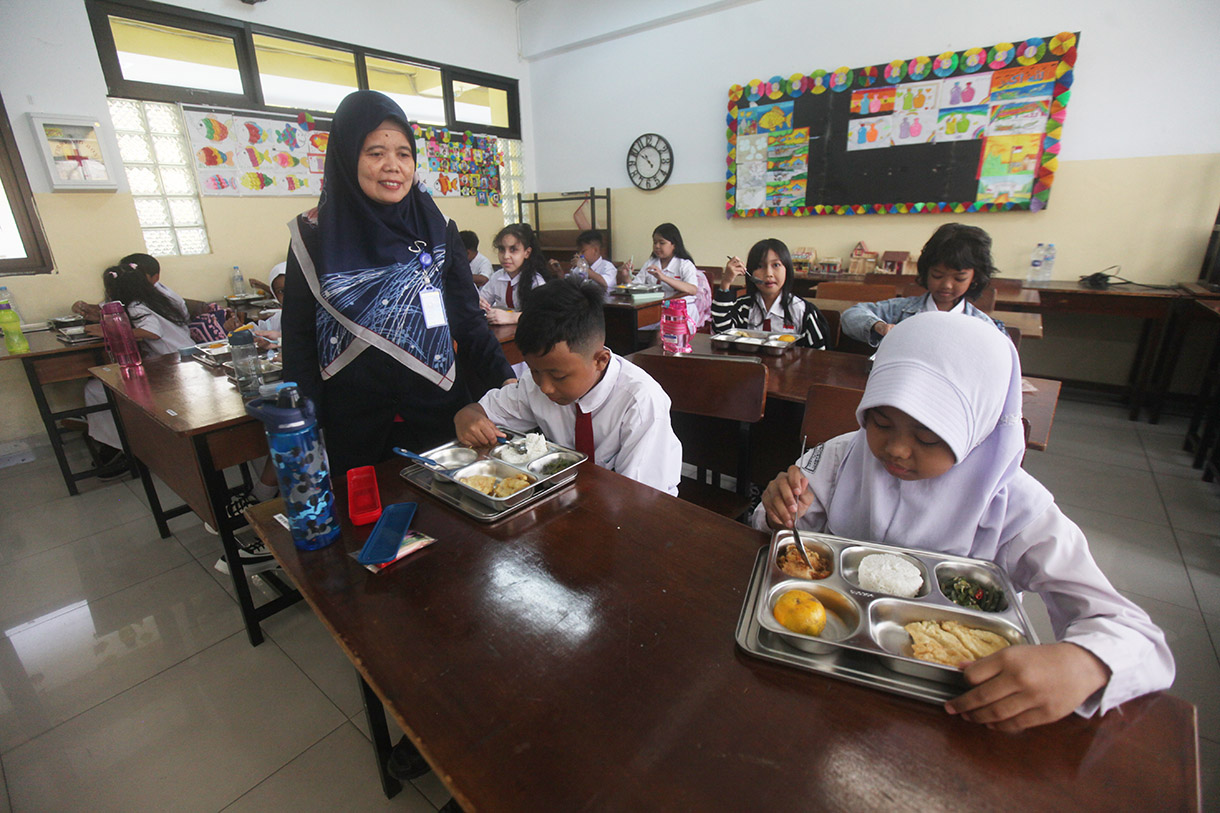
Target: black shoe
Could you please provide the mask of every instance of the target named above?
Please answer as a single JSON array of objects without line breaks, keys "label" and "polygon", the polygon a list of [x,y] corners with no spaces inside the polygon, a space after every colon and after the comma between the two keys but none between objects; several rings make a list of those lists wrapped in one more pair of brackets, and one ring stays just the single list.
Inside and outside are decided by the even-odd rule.
[{"label": "black shoe", "polygon": [[[239,543],[238,557],[246,574],[251,574],[273,569],[279,566],[274,557],[259,539],[248,543]],[[230,568],[225,555],[222,555],[214,565],[214,569],[226,574],[230,574]]]},{"label": "black shoe", "polygon": [[411,744],[405,734],[393,748],[387,760],[386,769],[391,776],[401,781],[408,782],[429,772],[431,768],[420,752]]},{"label": "black shoe", "polygon": [[95,476],[102,481],[110,481],[122,478],[130,472],[131,464],[128,459],[121,451],[117,452],[99,465]]},{"label": "black shoe", "polygon": [[257,505],[259,501],[253,496],[252,492],[248,491],[232,495],[224,508],[224,513],[227,518],[232,519],[241,516],[245,509],[250,506]]}]

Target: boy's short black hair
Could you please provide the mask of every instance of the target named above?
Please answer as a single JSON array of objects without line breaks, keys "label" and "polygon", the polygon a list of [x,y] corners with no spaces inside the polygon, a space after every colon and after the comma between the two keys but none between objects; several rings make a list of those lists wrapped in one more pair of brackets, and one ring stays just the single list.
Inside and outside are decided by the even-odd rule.
[{"label": "boy's short black hair", "polygon": [[600,251],[604,245],[604,240],[600,231],[591,229],[583,232],[579,235],[576,242],[578,247],[582,247],[593,244],[597,246]]},{"label": "boy's short black hair", "polygon": [[603,290],[594,283],[573,278],[562,278],[547,283],[534,290],[522,309],[515,336],[517,347],[525,355],[546,355],[560,342],[565,342],[571,351],[587,355],[603,346],[605,338]]},{"label": "boy's short black hair", "polygon": [[459,236],[463,244],[467,251],[477,251],[479,246],[479,239],[476,233],[470,230],[464,230],[459,232]]},{"label": "boy's short black hair", "polygon": [[991,253],[992,239],[982,228],[956,223],[949,223],[939,227],[924,246],[917,262],[917,281],[927,289],[928,270],[934,265],[940,264],[954,270],[973,269],[973,278],[965,296],[973,300],[986,288],[995,272]]}]

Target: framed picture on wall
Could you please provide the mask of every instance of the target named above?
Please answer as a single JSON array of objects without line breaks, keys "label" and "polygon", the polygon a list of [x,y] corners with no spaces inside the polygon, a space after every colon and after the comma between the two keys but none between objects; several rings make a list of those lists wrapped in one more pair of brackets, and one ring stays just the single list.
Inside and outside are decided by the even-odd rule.
[{"label": "framed picture on wall", "polygon": [[29,113],[31,125],[42,153],[52,189],[56,191],[71,190],[117,190],[117,174],[122,171],[117,162],[111,158],[101,137],[101,123],[92,118],[66,115],[52,115]]}]

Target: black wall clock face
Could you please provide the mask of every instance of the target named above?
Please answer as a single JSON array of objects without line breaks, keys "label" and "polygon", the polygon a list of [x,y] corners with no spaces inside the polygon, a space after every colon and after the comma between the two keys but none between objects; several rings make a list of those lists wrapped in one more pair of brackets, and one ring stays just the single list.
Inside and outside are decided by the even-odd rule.
[{"label": "black wall clock face", "polygon": [[654,190],[665,184],[671,175],[673,167],[673,153],[669,143],[660,135],[650,133],[642,135],[636,139],[629,150],[626,161],[626,165],[629,176],[634,185],[643,190]]}]

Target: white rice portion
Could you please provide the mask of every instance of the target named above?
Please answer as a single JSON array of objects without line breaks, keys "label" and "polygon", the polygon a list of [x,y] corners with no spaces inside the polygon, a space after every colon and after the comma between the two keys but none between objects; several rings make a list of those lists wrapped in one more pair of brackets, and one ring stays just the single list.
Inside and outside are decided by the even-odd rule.
[{"label": "white rice portion", "polygon": [[499,456],[506,462],[517,465],[526,464],[548,453],[549,449],[545,437],[540,433],[528,433],[523,439],[525,443],[525,453],[517,452],[513,446],[506,446]]},{"label": "white rice portion", "polygon": [[923,578],[919,568],[907,560],[894,554],[882,553],[867,555],[860,561],[857,572],[860,586],[865,589],[902,597],[914,597],[922,588]]}]

